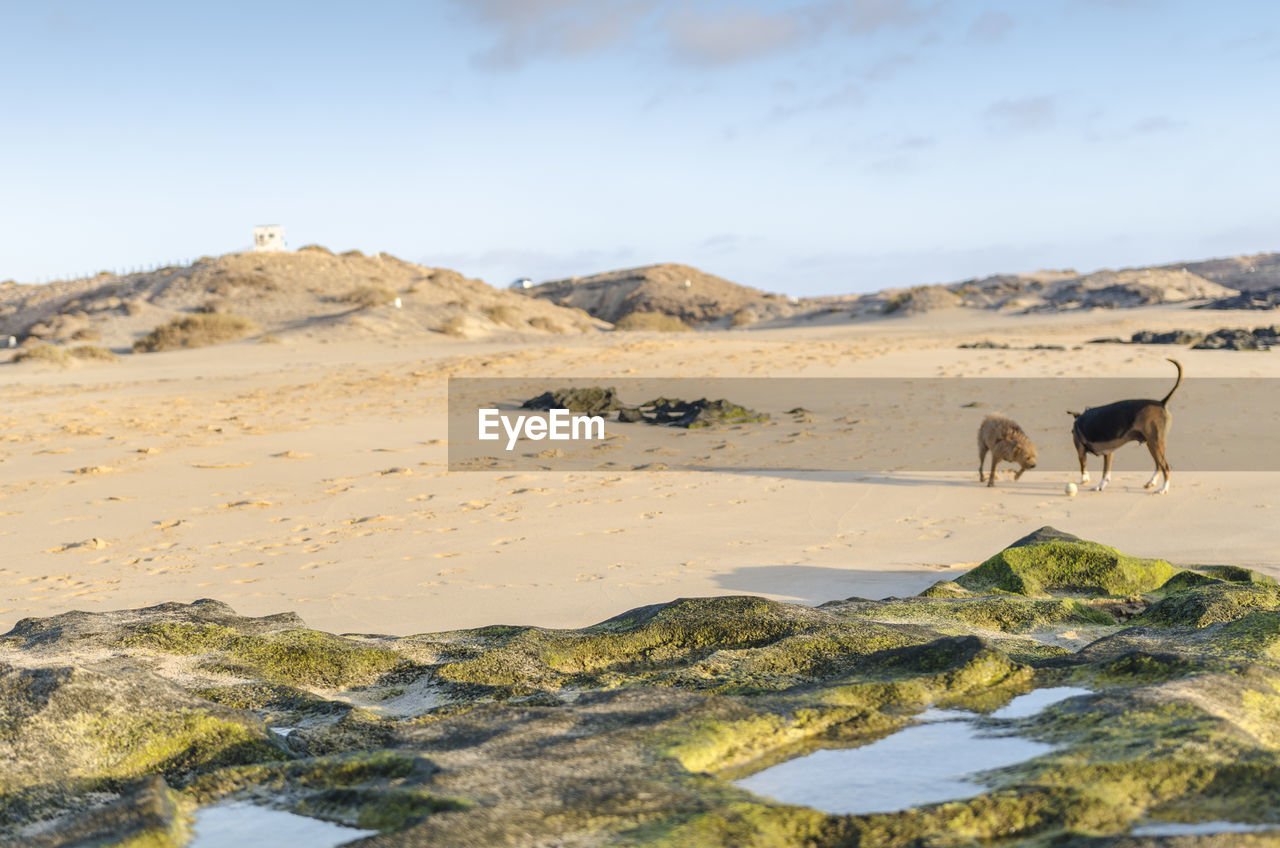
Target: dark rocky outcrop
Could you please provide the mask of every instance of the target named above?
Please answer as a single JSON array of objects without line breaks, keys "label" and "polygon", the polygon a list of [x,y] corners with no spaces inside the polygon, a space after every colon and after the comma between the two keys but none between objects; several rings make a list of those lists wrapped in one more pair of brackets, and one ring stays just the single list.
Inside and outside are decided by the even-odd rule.
[{"label": "dark rocky outcrop", "polygon": [[521,408],[537,410],[566,409],[575,414],[606,415],[616,412],[618,421],[624,423],[646,423],[692,429],[697,429],[725,424],[757,423],[768,420],[769,416],[724,399],[710,400],[704,398],[692,401],[660,397],[635,406],[628,406],[622,403],[614,388],[587,387],[549,391],[523,402]]},{"label": "dark rocky outcrop", "polygon": [[1209,334],[1195,345],[1193,349],[1255,350],[1268,350],[1280,343],[1280,328],[1273,326],[1256,328],[1252,331],[1243,329],[1221,329]]},{"label": "dark rocky outcrop", "polygon": [[1225,310],[1269,310],[1280,308],[1280,287],[1250,291],[1243,291],[1237,295],[1216,299],[1208,303],[1198,305],[1193,308],[1202,309]]},{"label": "dark rocky outcrop", "polygon": [[554,409],[567,409],[572,413],[594,415],[617,411],[623,408],[614,388],[589,387],[585,388],[561,389],[545,392],[541,395],[522,402],[521,408],[544,411]]},{"label": "dark rocky outcrop", "polygon": [[1130,340],[1132,344],[1161,344],[1194,345],[1204,338],[1204,333],[1196,331],[1182,330],[1175,330],[1166,332],[1148,331],[1140,331],[1133,334]]},{"label": "dark rocky outcrop", "polygon": [[1267,350],[1280,343],[1280,327],[1258,327],[1252,330],[1224,328],[1208,333],[1187,330],[1161,331],[1144,330],[1134,333],[1128,341],[1115,337],[1090,339],[1090,344],[1165,344],[1190,345],[1192,349],[1255,350]]}]

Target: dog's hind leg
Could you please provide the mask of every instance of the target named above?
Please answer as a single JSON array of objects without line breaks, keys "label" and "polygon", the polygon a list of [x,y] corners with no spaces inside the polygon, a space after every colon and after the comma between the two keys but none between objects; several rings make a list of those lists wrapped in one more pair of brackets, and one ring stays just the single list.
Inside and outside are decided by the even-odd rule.
[{"label": "dog's hind leg", "polygon": [[1102,492],[1111,480],[1112,453],[1107,453],[1103,455],[1104,463],[1103,474],[1099,484],[1093,490]]},{"label": "dog's hind leg", "polygon": [[1169,492],[1171,467],[1167,461],[1164,450],[1165,446],[1163,438],[1159,437],[1148,441],[1147,446],[1157,468],[1144,488],[1152,488],[1158,476],[1164,475],[1164,485],[1156,491],[1156,494],[1164,494]]},{"label": "dog's hind leg", "polygon": [[[1160,448],[1156,440],[1147,441],[1147,446],[1154,462],[1155,468],[1151,477],[1143,486],[1147,489],[1153,488],[1156,482],[1164,472],[1164,463],[1162,459]],[[1167,491],[1167,487],[1160,492]]]},{"label": "dog's hind leg", "polygon": [[988,451],[987,445],[980,440],[979,443],[979,466],[978,470],[980,482],[984,482],[986,478],[985,477],[983,467]]},{"label": "dog's hind leg", "polygon": [[999,460],[997,452],[993,449],[991,453],[991,457],[992,459],[990,472],[988,476],[988,486],[994,488],[996,476],[996,466]]}]

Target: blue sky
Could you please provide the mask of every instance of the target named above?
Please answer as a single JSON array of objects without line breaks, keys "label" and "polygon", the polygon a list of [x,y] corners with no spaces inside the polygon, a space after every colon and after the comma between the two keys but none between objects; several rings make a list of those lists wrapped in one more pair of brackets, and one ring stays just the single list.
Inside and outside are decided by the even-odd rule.
[{"label": "blue sky", "polygon": [[798,295],[857,291],[1048,267],[1087,270],[1280,249],[1280,108],[1280,6],[1271,2],[858,0],[739,2],[632,0],[465,0],[416,3],[0,2],[0,276],[25,282],[227,252],[247,247],[254,223],[282,223],[290,244],[385,252],[503,284],[518,276],[548,279],[660,262],[684,262],[745,284]]}]

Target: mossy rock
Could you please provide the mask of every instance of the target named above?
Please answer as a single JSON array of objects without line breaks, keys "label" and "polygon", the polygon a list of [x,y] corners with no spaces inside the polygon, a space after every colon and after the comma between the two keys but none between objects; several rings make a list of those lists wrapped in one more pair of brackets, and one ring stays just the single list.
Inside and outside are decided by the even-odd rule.
[{"label": "mossy rock", "polygon": [[948,598],[965,597],[973,594],[955,581],[943,580],[934,584],[919,594],[919,597],[934,598]]},{"label": "mossy rock", "polygon": [[881,622],[912,622],[945,629],[949,632],[971,632],[975,629],[1013,633],[1026,633],[1050,627],[1063,628],[1070,626],[1096,627],[1116,624],[1114,617],[1104,610],[1074,598],[1041,599],[1010,595],[994,595],[974,596],[966,590],[962,596],[933,594],[929,596],[845,605],[836,610],[842,614],[872,619]]},{"label": "mossy rock", "polygon": [[547,392],[523,402],[520,408],[538,410],[567,409],[572,413],[595,415],[616,411],[623,407],[613,387],[593,387],[579,388],[563,388]]},{"label": "mossy rock", "polygon": [[90,793],[117,793],[139,778],[157,774],[179,784],[196,774],[229,765],[280,760],[290,758],[255,716],[213,704],[188,694],[169,681],[136,669],[107,672],[68,667],[18,669],[0,665],[0,826],[84,808]]},{"label": "mossy rock", "polygon": [[[0,840],[41,830],[68,845],[76,809],[126,810],[99,844],[176,845],[163,815],[142,829],[132,825],[138,781],[162,776],[177,810],[232,797],[378,830],[378,845],[453,848],[507,844],[942,848],[988,844],[1020,848],[1113,843],[1143,819],[1255,821],[1280,807],[1280,587],[1256,572],[1229,566],[1175,568],[1042,527],[955,582],[943,581],[915,598],[849,599],[812,607],[747,596],[684,599],[635,609],[593,626],[568,630],[503,625],[401,638],[317,633],[290,614],[249,619],[214,601],[24,620],[1,639],[25,668],[0,667]],[[1040,757],[980,775],[971,798],[883,814],[844,816],[770,802],[734,785],[733,776],[818,749],[865,744],[907,725],[928,707],[967,708],[987,733],[1025,735],[1055,746]],[[1021,719],[1003,719],[995,709],[1023,691],[1068,683],[1095,690]],[[295,728],[283,742],[266,729],[262,718]]]},{"label": "mossy rock", "polygon": [[1007,548],[956,580],[959,585],[971,591],[985,593],[1001,591],[1032,597],[1046,597],[1054,594],[1123,597],[1155,591],[1174,576],[1175,570],[1166,560],[1131,557],[1100,543],[1081,541],[1045,541]]},{"label": "mossy rock", "polygon": [[1249,582],[1237,583],[1226,583],[1214,581],[1170,594],[1149,607],[1134,623],[1160,626],[1201,628],[1212,624],[1235,621],[1257,610],[1274,611],[1280,608],[1280,587],[1273,584]]},{"label": "mossy rock", "polygon": [[[719,651],[750,649],[774,644],[788,637],[832,627],[837,621],[830,615],[757,597],[730,596],[726,597],[685,599],[637,609],[579,631],[560,631],[537,628],[488,628],[473,632],[473,641],[479,643],[476,656],[444,664],[435,670],[440,680],[506,687],[600,683],[604,675],[632,675],[651,676],[656,672],[686,666]],[[876,641],[872,650],[882,649],[887,634],[874,633],[867,637]]]},{"label": "mossy rock", "polygon": [[[21,848],[67,848],[71,846],[111,846],[115,848],[180,848],[188,843],[191,835],[190,818],[190,801],[170,788],[162,777],[153,775],[123,787],[117,799],[84,811],[74,812],[61,822],[56,832],[27,832],[21,840]],[[2,843],[17,848],[18,841]]]},{"label": "mossy rock", "polygon": [[1087,683],[1097,686],[1130,686],[1164,682],[1204,672],[1221,669],[1179,654],[1134,650],[1106,660],[1074,668],[1067,679],[1075,683]]},{"label": "mossy rock", "polygon": [[658,736],[662,752],[679,760],[686,769],[696,772],[729,769],[770,754],[810,745],[818,738],[851,740],[882,735],[903,725],[909,713],[936,702],[977,706],[1006,701],[1012,694],[1029,688],[1033,672],[974,637],[950,637],[884,652],[873,676],[861,675],[826,685],[794,690],[754,702],[742,698],[713,701]]},{"label": "mossy rock", "polygon": [[311,630],[288,630],[265,634],[246,634],[227,626],[178,622],[140,623],[118,639],[118,645],[181,655],[208,655],[201,666],[207,670],[245,677],[254,677],[273,683],[334,688],[370,683],[382,674],[406,662],[404,657],[383,647],[365,645],[353,640]]}]

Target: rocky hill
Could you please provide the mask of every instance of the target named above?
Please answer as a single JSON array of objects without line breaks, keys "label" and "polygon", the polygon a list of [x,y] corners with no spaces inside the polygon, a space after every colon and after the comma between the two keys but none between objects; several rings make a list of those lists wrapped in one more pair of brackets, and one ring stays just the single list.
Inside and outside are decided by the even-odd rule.
[{"label": "rocky hill", "polygon": [[886,289],[871,293],[797,299],[759,291],[684,265],[661,264],[542,283],[519,292],[532,298],[577,308],[622,328],[660,325],[638,320],[658,315],[681,322],[662,329],[703,326],[737,327],[794,318],[813,319],[833,316],[908,315],[950,308],[990,309],[1018,313],[1056,312],[1098,308],[1112,309],[1175,303],[1221,304],[1217,308],[1236,308],[1237,285],[1251,293],[1252,308],[1270,308],[1270,300],[1257,297],[1273,277],[1280,282],[1280,253],[1165,266],[1115,270],[1107,269],[1083,274],[1073,270],[1044,270],[1026,273],[1000,274],[952,283]]},{"label": "rocky hill", "polygon": [[522,292],[532,298],[582,310],[597,318],[616,324],[632,315],[659,314],[673,317],[691,326],[720,323],[741,326],[763,320],[793,315],[802,310],[788,298],[737,284],[689,266],[677,264],[660,264],[546,282]]},{"label": "rocky hill", "polygon": [[1280,287],[1280,253],[1263,253],[1251,255],[1214,259],[1194,262],[1174,263],[1162,268],[1185,270],[1226,287],[1242,292],[1264,290]]},{"label": "rocky hill", "polygon": [[437,334],[463,338],[516,333],[577,333],[606,326],[583,313],[501,291],[451,270],[416,265],[385,254],[364,255],[357,251],[338,254],[314,245],[295,252],[230,254],[203,258],[187,266],[119,276],[105,273],[89,278],[38,285],[0,284],[0,338],[13,335],[20,345],[86,343],[128,349],[167,322],[204,315],[235,316],[256,333],[331,338],[421,336]]}]

